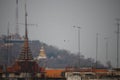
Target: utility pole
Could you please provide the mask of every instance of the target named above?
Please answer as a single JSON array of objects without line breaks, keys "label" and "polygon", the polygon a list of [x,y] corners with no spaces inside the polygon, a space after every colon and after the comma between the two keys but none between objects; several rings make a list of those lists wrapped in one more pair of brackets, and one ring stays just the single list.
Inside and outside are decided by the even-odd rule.
[{"label": "utility pole", "polygon": [[8,21],[8,25],[7,34],[7,39],[9,39],[9,38],[10,34],[9,36],[10,32],[9,29],[10,23]]},{"label": "utility pole", "polygon": [[96,69],[97,67],[97,62],[98,56],[97,58],[98,54],[98,35],[100,34],[96,33]]},{"label": "utility pole", "polygon": [[18,0],[16,0],[16,34],[19,34],[19,30],[18,21]]},{"label": "utility pole", "polygon": [[9,27],[10,25],[8,21],[8,26],[7,39],[7,67],[9,64],[9,59],[10,61],[9,56],[10,58],[9,52],[10,54],[9,50],[10,46],[9,48],[10,44],[9,46],[10,42],[10,40],[9,42],[10,38]]},{"label": "utility pole", "polygon": [[73,26],[73,28],[77,28],[78,30],[78,66],[80,69],[80,31],[81,27],[77,26]]},{"label": "utility pole", "polygon": [[7,41],[7,47],[6,45],[7,51],[7,61],[5,65],[6,75],[6,79],[8,79],[8,75],[7,68],[9,64],[9,23],[8,21],[8,26],[7,35],[7,39],[6,37]]},{"label": "utility pole", "polygon": [[119,24],[120,19],[116,19],[117,23],[117,68],[119,68],[119,32],[120,34],[119,30],[120,22]]},{"label": "utility pole", "polygon": [[[106,40],[106,64],[108,64],[108,37],[103,38]],[[108,65],[107,66],[108,68]]]}]

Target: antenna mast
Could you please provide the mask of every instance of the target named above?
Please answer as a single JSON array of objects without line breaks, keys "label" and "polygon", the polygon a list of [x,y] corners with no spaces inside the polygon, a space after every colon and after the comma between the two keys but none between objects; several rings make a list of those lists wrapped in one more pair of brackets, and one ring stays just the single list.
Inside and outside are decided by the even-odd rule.
[{"label": "antenna mast", "polygon": [[8,26],[7,35],[9,40],[9,38],[10,34],[9,36],[10,32],[9,29],[9,25],[10,25],[8,21]]},{"label": "antenna mast", "polygon": [[77,26],[73,26],[73,28],[77,28],[78,30],[78,68],[80,68],[80,31],[81,27]]},{"label": "antenna mast", "polygon": [[103,38],[106,40],[106,62],[108,68],[108,37]]},{"label": "antenna mast", "polygon": [[97,67],[97,60],[98,56],[97,58],[98,54],[98,33],[96,33],[96,69]]},{"label": "antenna mast", "polygon": [[120,22],[119,24],[120,19],[116,19],[117,23],[117,68],[119,68],[119,32],[120,34],[119,30]]},{"label": "antenna mast", "polygon": [[19,34],[19,30],[18,21],[18,0],[16,0],[16,34]]}]

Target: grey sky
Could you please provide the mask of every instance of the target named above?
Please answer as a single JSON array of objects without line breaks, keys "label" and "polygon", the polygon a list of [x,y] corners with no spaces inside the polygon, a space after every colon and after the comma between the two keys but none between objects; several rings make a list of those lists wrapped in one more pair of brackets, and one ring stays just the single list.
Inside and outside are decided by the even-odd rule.
[{"label": "grey sky", "polygon": [[[108,41],[109,45],[108,49],[109,55],[109,60],[111,60],[114,66],[115,64],[116,66],[116,35],[115,31],[117,30],[115,18],[120,18],[120,0],[27,0],[28,21],[28,23],[35,24],[39,25],[37,27],[33,26],[29,26],[29,38],[32,40],[37,39],[46,43],[50,45],[52,45],[56,46],[61,49],[66,49],[74,53],[78,53],[78,49],[77,45],[78,41],[77,29],[75,29],[71,26],[79,26],[81,27],[80,34],[80,40],[81,54],[85,55],[85,57],[90,57],[95,58],[96,50],[96,35],[97,31],[99,33],[98,52],[99,60],[105,63],[105,48],[106,50],[104,37],[109,37]],[[16,1],[14,0],[0,0],[0,34],[6,34],[8,22],[10,23],[10,31],[11,33],[15,33],[15,15]],[[19,0],[19,23],[24,23],[24,0]],[[19,30],[21,35],[23,35],[24,27],[23,25],[19,25]],[[63,41],[66,40],[65,42]]]}]

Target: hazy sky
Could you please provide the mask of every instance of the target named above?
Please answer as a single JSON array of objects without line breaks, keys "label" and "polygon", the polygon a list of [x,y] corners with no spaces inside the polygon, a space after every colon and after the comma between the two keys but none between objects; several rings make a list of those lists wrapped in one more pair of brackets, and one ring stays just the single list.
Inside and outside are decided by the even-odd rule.
[{"label": "hazy sky", "polygon": [[[95,58],[96,50],[96,33],[99,33],[98,40],[98,60],[102,61],[104,64],[106,60],[105,58],[106,52],[106,47],[105,43],[106,43],[105,37],[109,37],[108,40],[108,46],[109,60],[111,60],[113,65],[116,65],[116,29],[117,31],[116,22],[116,18],[120,18],[120,0],[27,0],[28,21],[28,23],[32,24],[36,24],[39,26],[29,26],[29,39],[32,40],[39,40],[51,45],[55,46],[61,49],[66,49],[76,54],[78,51],[78,38],[77,27],[76,29],[71,26],[79,26],[81,27],[80,34],[80,50],[81,54],[85,55],[85,57],[90,57]],[[14,0],[0,0],[0,34],[6,34],[7,30],[8,22],[10,23],[10,31],[11,33],[15,33],[15,23],[16,1]],[[18,0],[19,2],[19,23],[24,23],[24,0]],[[19,25],[19,30],[21,35],[23,35],[24,27],[24,25]]]}]

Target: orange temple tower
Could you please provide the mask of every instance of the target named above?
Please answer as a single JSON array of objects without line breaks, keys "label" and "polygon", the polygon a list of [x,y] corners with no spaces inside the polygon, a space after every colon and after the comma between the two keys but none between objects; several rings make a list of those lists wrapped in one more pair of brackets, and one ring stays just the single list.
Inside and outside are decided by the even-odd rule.
[{"label": "orange temple tower", "polygon": [[[35,59],[34,61],[29,45],[28,35],[27,26],[27,15],[26,6],[26,2],[25,5],[25,34],[24,43],[22,49],[22,50],[19,56],[13,65],[9,67],[8,66],[6,72],[3,76],[3,77],[14,78],[18,78],[16,79],[21,78],[22,78],[22,80],[26,79],[27,78],[41,78],[45,75],[44,74],[45,69],[39,66],[37,62],[36,61]],[[5,74],[8,73],[7,75]]]}]

